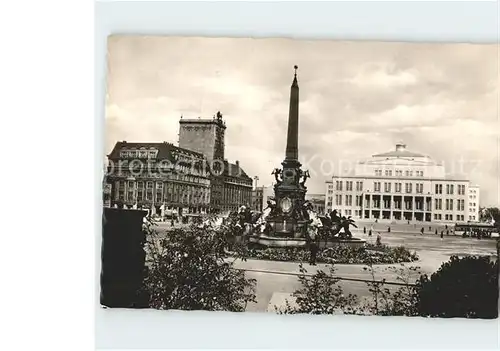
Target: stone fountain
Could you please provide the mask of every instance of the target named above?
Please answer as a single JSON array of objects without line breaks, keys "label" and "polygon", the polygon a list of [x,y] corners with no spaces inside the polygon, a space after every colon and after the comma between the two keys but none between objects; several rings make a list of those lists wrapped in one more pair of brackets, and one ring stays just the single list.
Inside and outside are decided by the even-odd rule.
[{"label": "stone fountain", "polygon": [[[299,88],[297,78],[297,66],[294,66],[295,72],[291,87],[287,138],[285,158],[281,164],[283,168],[276,168],[272,173],[275,177],[276,182],[274,186],[275,202],[270,214],[266,217],[267,230],[263,232],[250,234],[249,241],[253,243],[268,247],[305,247],[307,243],[306,237],[310,220],[304,210],[306,202],[305,197],[307,191],[306,182],[310,176],[308,171],[302,170],[298,157],[299,108]],[[364,245],[364,240],[354,238],[346,239],[333,238],[327,246],[342,244],[353,245]]]}]

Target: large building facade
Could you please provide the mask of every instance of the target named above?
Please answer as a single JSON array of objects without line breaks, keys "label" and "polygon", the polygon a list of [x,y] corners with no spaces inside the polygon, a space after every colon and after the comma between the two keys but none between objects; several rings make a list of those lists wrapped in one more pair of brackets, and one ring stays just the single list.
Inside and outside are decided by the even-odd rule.
[{"label": "large building facade", "polygon": [[158,143],[132,143],[123,141],[117,143],[108,157],[109,162],[105,195],[109,197],[107,205],[112,207],[145,209],[156,215],[177,217],[181,216],[198,215],[208,212],[210,207],[210,174],[204,156],[197,152],[178,147],[166,142]]},{"label": "large building facade", "polygon": [[374,155],[367,161],[358,162],[349,175],[334,176],[331,181],[326,182],[325,210],[335,209],[343,215],[365,220],[435,222],[465,222],[478,220],[479,200],[479,187],[471,185],[469,180],[447,177],[444,165],[435,161],[428,156],[407,150],[406,145],[398,142],[394,151]]}]

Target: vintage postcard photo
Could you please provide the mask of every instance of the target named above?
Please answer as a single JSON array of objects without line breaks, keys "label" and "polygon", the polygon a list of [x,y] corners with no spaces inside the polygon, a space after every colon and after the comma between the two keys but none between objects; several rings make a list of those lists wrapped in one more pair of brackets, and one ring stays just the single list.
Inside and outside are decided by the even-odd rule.
[{"label": "vintage postcard photo", "polygon": [[498,268],[500,220],[499,175],[498,44],[459,44],[232,38],[217,38],[117,35],[108,38],[103,198],[101,305],[107,307],[273,313],[480,318],[498,318]]}]

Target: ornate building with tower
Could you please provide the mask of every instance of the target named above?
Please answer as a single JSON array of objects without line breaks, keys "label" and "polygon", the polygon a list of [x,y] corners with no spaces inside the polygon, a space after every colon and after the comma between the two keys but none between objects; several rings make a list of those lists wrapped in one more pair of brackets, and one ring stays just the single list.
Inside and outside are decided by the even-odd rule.
[{"label": "ornate building with tower", "polygon": [[148,209],[150,213],[168,217],[194,216],[206,213],[237,210],[239,206],[251,204],[252,180],[240,166],[239,161],[231,163],[224,159],[225,146],[224,141],[226,126],[220,113],[212,119],[180,119],[179,147],[167,142],[153,143],[133,143],[125,141],[117,142],[108,157],[109,162],[106,183],[104,187],[104,204],[111,207]]},{"label": "ornate building with tower", "polygon": [[478,220],[479,199],[479,187],[472,185],[468,179],[447,176],[444,165],[434,160],[429,156],[408,150],[404,143],[398,143],[393,151],[373,155],[370,159],[357,163],[349,175],[334,176],[331,180],[326,182],[325,210],[337,209],[342,215],[351,216],[358,219],[388,221],[447,222],[465,222]]}]

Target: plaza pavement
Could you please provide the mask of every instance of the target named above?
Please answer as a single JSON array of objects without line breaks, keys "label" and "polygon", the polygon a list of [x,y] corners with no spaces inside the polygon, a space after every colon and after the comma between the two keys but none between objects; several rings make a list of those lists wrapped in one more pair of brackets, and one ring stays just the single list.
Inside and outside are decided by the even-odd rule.
[{"label": "plaza pavement", "polygon": [[[444,225],[431,224],[429,229],[429,225],[400,223],[396,224],[388,223],[357,222],[358,229],[353,229],[353,236],[364,239],[369,243],[375,243],[377,235],[381,236],[382,243],[393,247],[398,246],[403,246],[419,255],[419,261],[411,263],[405,263],[405,267],[416,266],[422,274],[432,274],[453,255],[463,256],[468,255],[496,255],[496,240],[489,239],[463,238],[459,236],[451,235],[440,238],[440,230],[446,230]],[[275,307],[281,308],[287,300],[293,303],[292,293],[301,287],[297,276],[299,272],[299,263],[293,262],[283,262],[247,259],[247,261],[235,261],[235,268],[246,270],[246,277],[256,279],[256,303],[252,303],[247,306],[247,311],[258,312],[268,311],[273,312]],[[371,272],[363,269],[364,265],[357,265],[337,264],[336,269],[336,276],[351,279],[359,279],[372,280]],[[367,297],[369,293],[368,288],[365,282],[351,281],[339,281],[345,294],[352,293],[357,295],[361,298]],[[376,265],[374,269],[375,279],[380,280],[385,278],[389,282],[396,281],[396,274],[387,267],[402,267],[396,263],[395,265]],[[304,266],[311,275],[318,270],[328,270],[328,265],[322,263],[312,267],[306,263]],[[156,228],[160,233],[171,229],[170,222],[157,222]],[[175,223],[176,228],[188,227],[188,224]],[[414,272],[411,276],[413,280],[417,279],[419,272]],[[373,235],[368,237],[368,229],[373,226]],[[397,286],[387,286],[391,289],[397,289]],[[363,227],[367,228],[367,233],[363,233]],[[392,232],[386,232],[389,225]],[[424,226],[424,234],[419,233]],[[438,235],[434,234],[437,228]]]},{"label": "plaza pavement", "polygon": [[[380,233],[382,243],[391,246],[404,246],[419,255],[419,261],[411,263],[404,263],[405,267],[419,267],[418,272],[412,272],[405,270],[411,277],[410,281],[416,280],[420,273],[429,275],[433,273],[453,255],[496,255],[496,240],[487,239],[463,238],[459,236],[445,236],[442,240],[439,235],[407,232],[399,232],[391,231],[391,233]],[[297,277],[299,270],[299,263],[291,262],[282,262],[258,260],[235,261],[235,267],[246,271],[247,277],[256,279],[256,303],[247,305],[247,311],[274,311],[275,305],[279,308],[285,305],[285,300],[293,303],[292,293],[301,287]],[[351,279],[360,279],[371,280],[372,276],[368,270],[364,270],[365,265],[359,265],[337,264],[335,274],[339,277]],[[368,287],[365,282],[351,281],[341,281],[339,283],[345,294],[352,293],[364,298],[369,295]],[[388,267],[403,267],[397,263],[392,265],[374,265],[375,280],[385,279],[389,282],[396,282],[397,274]],[[328,270],[328,265],[322,263],[312,267],[305,262],[304,266],[308,273],[314,273],[318,270]],[[371,243],[375,243],[377,232],[371,238],[361,230],[355,231],[354,236],[362,238]],[[391,289],[397,289],[399,286],[387,286]]]}]

